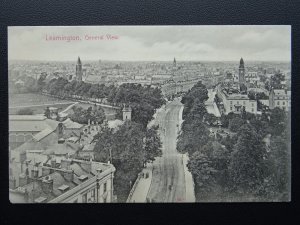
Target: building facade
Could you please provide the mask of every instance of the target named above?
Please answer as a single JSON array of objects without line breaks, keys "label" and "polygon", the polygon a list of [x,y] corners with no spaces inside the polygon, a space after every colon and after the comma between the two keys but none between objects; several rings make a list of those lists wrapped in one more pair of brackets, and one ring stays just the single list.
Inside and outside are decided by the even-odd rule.
[{"label": "building facade", "polygon": [[227,115],[227,114],[231,112],[236,113],[241,113],[244,108],[245,110],[245,111],[250,113],[257,114],[257,101],[255,100],[250,100],[247,94],[242,94],[238,93],[234,94],[229,94],[224,90],[222,88],[218,88],[217,92],[217,96],[221,99],[223,103],[224,109],[223,113]]},{"label": "building facade", "polygon": [[269,105],[270,109],[274,109],[276,107],[280,108],[287,112],[288,111],[290,110],[291,104],[291,91],[287,91],[283,89],[274,89],[270,91],[269,100]]}]

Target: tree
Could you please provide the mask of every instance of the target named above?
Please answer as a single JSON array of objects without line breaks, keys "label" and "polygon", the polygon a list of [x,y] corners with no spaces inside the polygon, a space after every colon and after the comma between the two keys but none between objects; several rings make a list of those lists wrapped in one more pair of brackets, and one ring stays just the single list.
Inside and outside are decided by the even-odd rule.
[{"label": "tree", "polygon": [[111,160],[116,169],[114,181],[114,189],[119,201],[125,201],[129,193],[130,189],[129,182],[134,182],[142,168],[145,162],[154,160],[154,158],[161,155],[161,143],[157,131],[158,127],[152,127],[146,130],[142,125],[131,121],[126,121],[123,125],[119,126],[117,130],[113,131],[113,130],[104,125],[99,133],[95,137],[96,144],[94,149],[95,155],[95,159],[98,161],[106,161]]},{"label": "tree", "polygon": [[111,161],[111,153],[114,143],[114,141],[113,130],[107,126],[107,124],[101,127],[101,131],[96,135],[95,134],[94,140],[96,143],[94,150],[95,158],[96,161],[104,162]]},{"label": "tree", "polygon": [[99,107],[94,107],[94,110],[91,106],[87,109],[83,109],[82,107],[77,107],[75,106],[71,109],[73,109],[73,114],[71,114],[70,119],[74,121],[83,124],[88,124],[88,121],[92,122],[96,122],[100,124],[104,121],[105,117],[105,114],[103,108]]},{"label": "tree", "polygon": [[280,83],[285,80],[285,76],[281,73],[278,72],[276,73],[272,76],[271,75],[270,84],[271,88],[276,89],[280,89],[285,88],[283,87],[285,86]]},{"label": "tree", "polygon": [[198,151],[196,151],[196,152],[192,154],[188,163],[187,166],[189,170],[193,176],[196,184],[199,188],[200,193],[204,195],[206,195],[211,192],[214,191],[214,187],[216,183],[216,180],[215,175],[218,171],[214,169],[213,164],[209,157],[202,153]]},{"label": "tree", "polygon": [[233,113],[234,112],[230,112],[230,113],[227,114],[229,115],[222,114],[220,120],[222,124],[223,127],[227,128],[229,125],[229,121],[234,118],[238,117],[238,115]]},{"label": "tree", "polygon": [[229,172],[232,184],[232,188],[240,193],[254,195],[257,188],[262,184],[264,177],[264,173],[265,165],[264,158],[266,155],[266,149],[261,139],[257,134],[254,128],[250,124],[245,124],[239,129],[239,133],[238,140],[234,147],[234,150],[231,155],[231,159],[229,167]]},{"label": "tree", "polygon": [[154,161],[155,159],[155,157],[159,157],[162,156],[162,149],[161,151],[162,144],[159,136],[157,132],[158,128],[158,126],[155,126],[148,129],[147,128],[145,139],[145,161],[150,162]]},{"label": "tree", "polygon": [[208,113],[205,115],[205,120],[208,125],[213,125],[219,120],[217,118],[214,114]]},{"label": "tree", "polygon": [[205,85],[204,86],[200,80],[199,82],[192,87],[183,97],[181,101],[184,105],[183,115],[183,119],[185,119],[186,115],[188,115],[190,112],[193,106],[195,101],[197,100],[199,102],[196,104],[203,103],[208,99],[208,92]]},{"label": "tree", "polygon": [[284,201],[288,201],[290,198],[290,186],[291,172],[290,170],[291,164],[290,160],[291,158],[289,146],[289,141],[285,132],[283,135],[277,136],[272,136],[270,143],[270,151],[267,156],[266,161],[265,177],[264,182],[258,189],[257,194],[265,200],[269,201],[271,200]]},{"label": "tree", "polygon": [[226,137],[222,139],[220,143],[225,146],[228,151],[228,152],[232,152],[234,148],[234,146],[236,143],[238,138],[237,135],[233,135],[232,137],[229,135],[226,136]]},{"label": "tree", "polygon": [[151,121],[156,109],[162,106],[165,102],[162,95],[161,91],[159,89],[148,86],[143,87],[142,85],[138,84],[121,84],[116,90],[112,90],[108,97],[108,101],[113,102],[119,104],[130,104],[132,111],[132,120],[141,124],[145,127]]},{"label": "tree", "polygon": [[229,121],[229,129],[233,132],[237,132],[241,126],[245,124],[245,122],[242,118],[238,117],[234,118],[230,120]]},{"label": "tree", "polygon": [[271,109],[270,116],[270,121],[269,123],[270,127],[269,132],[273,135],[279,135],[285,130],[287,123],[287,117],[285,111],[277,107],[272,110]]},{"label": "tree", "polygon": [[268,129],[268,123],[262,120],[256,119],[258,118],[254,118],[250,120],[250,123],[253,127],[257,133],[260,137],[264,137],[266,136],[268,132],[267,133]]},{"label": "tree", "polygon": [[188,120],[198,120],[203,121],[203,118],[204,116],[207,112],[206,108],[203,102],[202,102],[198,99],[197,98],[194,102],[192,107],[189,113],[189,114],[186,115],[185,119]]},{"label": "tree", "polygon": [[113,136],[114,143],[112,148],[113,162],[116,169],[115,177],[114,182],[114,188],[120,202],[121,201],[126,201],[130,188],[128,185],[131,180],[132,183],[136,179],[138,174],[142,169],[145,157],[145,153],[143,149],[144,145],[143,139],[145,135],[144,128],[139,124],[129,121],[127,121],[115,132]]},{"label": "tree", "polygon": [[177,146],[177,150],[182,153],[186,153],[187,152],[190,154],[192,154],[207,143],[210,139],[209,135],[209,131],[205,125],[202,121],[196,120],[194,122],[187,120],[185,120],[182,125],[182,130],[178,137]]}]

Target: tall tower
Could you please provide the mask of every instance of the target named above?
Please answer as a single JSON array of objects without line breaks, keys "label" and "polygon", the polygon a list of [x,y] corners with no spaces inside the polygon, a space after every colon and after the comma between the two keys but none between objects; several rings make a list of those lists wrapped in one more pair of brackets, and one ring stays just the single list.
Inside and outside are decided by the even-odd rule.
[{"label": "tall tower", "polygon": [[132,110],[130,106],[126,107],[125,103],[122,111],[123,113],[123,121],[127,120],[131,120],[131,114]]},{"label": "tall tower", "polygon": [[174,56],[173,67],[174,70],[176,67],[176,60]]},{"label": "tall tower", "polygon": [[244,84],[245,82],[245,71],[243,58],[240,59],[239,72],[239,82],[240,84]]},{"label": "tall tower", "polygon": [[76,66],[76,80],[78,81],[82,81],[82,77],[83,73],[82,68],[82,64],[79,56],[78,59]]}]

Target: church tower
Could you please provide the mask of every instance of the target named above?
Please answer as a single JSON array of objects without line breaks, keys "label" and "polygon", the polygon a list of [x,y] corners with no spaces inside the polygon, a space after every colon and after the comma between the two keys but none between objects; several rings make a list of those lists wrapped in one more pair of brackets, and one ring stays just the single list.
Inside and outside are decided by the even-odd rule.
[{"label": "church tower", "polygon": [[130,106],[126,107],[125,103],[122,111],[123,113],[123,121],[130,120],[131,120],[131,116],[132,110]]},{"label": "church tower", "polygon": [[243,58],[240,59],[239,72],[239,82],[240,84],[244,84],[245,82],[245,70]]},{"label": "church tower", "polygon": [[82,77],[83,73],[82,68],[82,64],[79,56],[78,59],[76,66],[76,80],[78,81],[82,81]]}]

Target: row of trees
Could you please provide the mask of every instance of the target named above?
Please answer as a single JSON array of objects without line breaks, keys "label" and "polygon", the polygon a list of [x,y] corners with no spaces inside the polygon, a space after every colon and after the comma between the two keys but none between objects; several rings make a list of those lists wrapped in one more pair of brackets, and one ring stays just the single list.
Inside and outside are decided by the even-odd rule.
[{"label": "row of trees", "polygon": [[96,145],[94,150],[95,152],[95,159],[99,161],[111,161],[116,169],[114,181],[114,190],[118,197],[118,202],[125,202],[129,193],[131,186],[135,181],[139,172],[141,171],[145,163],[155,160],[154,158],[162,155],[161,146],[161,142],[157,132],[158,127],[152,127],[147,129],[141,124],[130,121],[126,121],[116,132],[106,125],[103,128],[95,137]]},{"label": "row of trees", "polygon": [[207,115],[205,109],[204,102],[207,98],[207,92],[204,85],[198,84],[182,99],[185,108],[184,123],[183,121],[182,131],[178,138],[177,148],[181,152],[188,152],[190,157],[188,167],[194,178],[195,184],[196,197],[197,201],[279,201],[285,201],[289,199],[289,183],[290,175],[289,171],[290,165],[289,144],[287,128],[287,117],[284,111],[278,108],[272,110],[269,116],[265,116],[259,119],[252,115],[244,112],[240,115],[230,114],[221,118],[222,124],[226,123],[230,130],[237,133],[226,137],[219,136],[216,138],[210,136],[206,124],[202,122]]},{"label": "row of trees", "polygon": [[160,88],[153,88],[149,86],[143,86],[139,84],[123,84],[117,87],[113,85],[107,86],[103,84],[92,84],[74,80],[69,82],[65,79],[61,77],[57,79],[53,79],[45,85],[44,90],[51,94],[58,95],[64,97],[75,95],[90,98],[106,98],[108,102],[119,105],[126,104],[130,104],[132,111],[132,120],[143,125],[143,126],[147,126],[148,122],[152,119],[156,109],[162,106],[165,102],[162,95]]}]

